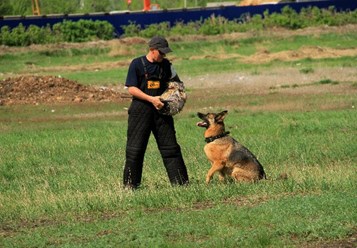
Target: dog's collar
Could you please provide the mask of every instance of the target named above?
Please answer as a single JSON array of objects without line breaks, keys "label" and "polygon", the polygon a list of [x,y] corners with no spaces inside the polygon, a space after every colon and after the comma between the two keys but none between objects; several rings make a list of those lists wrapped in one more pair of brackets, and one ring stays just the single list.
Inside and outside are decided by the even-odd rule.
[{"label": "dog's collar", "polygon": [[212,142],[217,139],[227,136],[230,132],[225,132],[221,134],[216,136],[213,136],[205,138],[205,142],[208,143]]}]

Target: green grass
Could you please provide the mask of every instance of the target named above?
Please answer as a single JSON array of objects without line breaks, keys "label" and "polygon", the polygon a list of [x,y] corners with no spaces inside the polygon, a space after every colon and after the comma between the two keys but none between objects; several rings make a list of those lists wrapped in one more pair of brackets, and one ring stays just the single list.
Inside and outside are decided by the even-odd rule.
[{"label": "green grass", "polygon": [[72,80],[75,80],[82,83],[82,84],[89,85],[124,85],[124,81],[126,77],[127,73],[127,69],[121,68],[120,69],[100,70],[89,71],[81,72],[67,72],[61,73],[61,76]]},{"label": "green grass", "polygon": [[[356,143],[357,117],[352,110],[284,113],[286,112],[259,113],[231,111],[226,121],[227,127],[235,138],[254,151],[264,166],[270,180],[252,184],[219,183],[217,177],[209,187],[204,184],[204,176],[210,166],[203,152],[204,143],[201,129],[195,126],[197,118],[189,113],[178,116],[176,122],[178,136],[191,179],[191,185],[185,188],[170,188],[155,144],[151,138],[146,157],[142,189],[135,193],[122,191],[121,175],[124,162],[126,119],[120,112],[109,118],[74,118],[69,107],[63,111],[47,112],[48,121],[34,122],[38,117],[37,106],[26,107],[24,114],[17,108],[17,114],[27,116],[20,123],[2,118],[2,141],[0,163],[1,186],[0,207],[1,228],[5,234],[1,239],[5,247],[72,246],[96,247],[107,244],[128,247],[160,246],[169,247],[204,246],[247,247],[290,246],[301,242],[343,238],[356,227],[357,217],[354,210],[356,206]],[[105,105],[96,109],[89,107],[86,111],[95,113],[112,113],[112,105]],[[286,181],[274,181],[282,171],[288,173],[289,177]],[[63,122],[55,121],[67,115],[69,119]],[[12,111],[12,107],[6,107],[7,111]],[[73,108],[74,114],[80,110]]]},{"label": "green grass", "polygon": [[[5,245],[18,247],[64,246],[71,243],[75,246],[98,247],[109,247],[113,246],[128,247],[235,247],[268,247],[272,246],[280,247],[291,243],[291,238],[303,237],[309,241],[324,237],[329,237],[332,228],[336,236],[343,236],[349,233],[348,228],[339,225],[334,219],[348,223],[350,219],[356,218],[351,194],[342,195],[327,194],[325,195],[283,197],[278,200],[265,202],[256,206],[254,202],[243,206],[239,201],[222,204],[213,204],[195,209],[176,208],[153,211],[140,209],[124,212],[116,212],[109,216],[99,215],[84,217],[72,220],[69,219],[61,223],[45,223],[34,228],[31,234],[22,228],[18,238],[10,243],[6,239]],[[281,218],[289,218],[292,222],[282,222]],[[326,209],[325,204],[331,208]],[[45,241],[43,237],[49,237]]]},{"label": "green grass", "polygon": [[[108,55],[109,48],[105,49],[84,49],[85,51],[81,53],[79,52],[72,52],[77,50],[76,49],[56,50],[51,51],[51,50],[44,51],[10,54],[0,55],[0,66],[2,73],[11,72],[15,71],[25,73],[29,73],[33,70],[39,71],[53,67],[60,66],[66,66],[70,65],[72,66],[81,65],[81,67],[86,68],[86,65],[104,62],[114,62],[119,59]],[[62,70],[66,72],[66,68]],[[126,56],[124,59],[128,59]],[[77,70],[80,71],[80,68]],[[56,73],[56,70],[53,71]]]},{"label": "green grass", "polygon": [[314,69],[312,68],[303,68],[299,70],[301,71],[300,72],[304,74],[314,73]]}]

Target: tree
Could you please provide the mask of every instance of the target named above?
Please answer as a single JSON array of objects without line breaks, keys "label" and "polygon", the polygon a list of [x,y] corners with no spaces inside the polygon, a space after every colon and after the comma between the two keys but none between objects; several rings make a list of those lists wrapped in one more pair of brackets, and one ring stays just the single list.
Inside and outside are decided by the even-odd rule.
[{"label": "tree", "polygon": [[91,1],[87,1],[90,5],[91,10],[95,12],[108,12],[112,10],[111,7],[111,2],[110,4],[109,0],[104,0],[100,1],[94,0],[89,0]]},{"label": "tree", "polygon": [[11,15],[31,15],[32,13],[31,1],[29,0],[9,0],[10,3],[12,7],[12,11]]},{"label": "tree", "polygon": [[1,0],[0,5],[0,16],[9,15],[13,14],[12,13],[12,7],[10,3],[10,0]]},{"label": "tree", "polygon": [[64,0],[58,1],[60,0],[40,0],[40,6],[42,15],[43,14],[63,14],[78,13],[78,11],[80,7],[80,0],[62,1]]}]

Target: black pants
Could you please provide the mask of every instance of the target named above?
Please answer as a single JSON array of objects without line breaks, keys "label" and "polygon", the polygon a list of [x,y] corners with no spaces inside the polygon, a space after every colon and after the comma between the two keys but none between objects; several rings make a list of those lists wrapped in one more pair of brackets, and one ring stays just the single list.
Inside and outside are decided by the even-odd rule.
[{"label": "black pants", "polygon": [[160,115],[152,104],[138,100],[133,100],[128,112],[129,114],[127,135],[126,158],[123,179],[124,186],[128,186],[136,189],[141,183],[144,156],[151,132],[154,135],[170,181],[174,186],[175,184],[182,185],[188,183],[188,179],[187,170],[182,155],[180,146],[177,142],[176,137],[173,118],[170,116]]}]

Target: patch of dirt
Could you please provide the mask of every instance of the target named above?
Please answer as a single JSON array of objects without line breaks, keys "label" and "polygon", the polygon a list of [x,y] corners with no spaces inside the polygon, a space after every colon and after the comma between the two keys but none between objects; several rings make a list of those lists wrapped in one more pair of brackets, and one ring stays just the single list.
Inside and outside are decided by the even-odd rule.
[{"label": "patch of dirt", "polygon": [[285,51],[274,53],[270,53],[269,51],[265,50],[260,51],[253,55],[243,58],[244,62],[257,64],[262,63],[266,63],[274,60],[287,61],[292,61],[310,58],[316,59],[333,58],[352,56],[357,56],[357,48],[353,49],[337,49],[327,48],[316,46],[311,47],[303,47],[295,51]]},{"label": "patch of dirt", "polygon": [[73,102],[77,103],[84,102],[119,102],[127,99],[125,94],[114,88],[104,87],[94,87],[81,85],[74,81],[59,77],[51,76],[20,76],[22,77],[8,78],[0,81],[0,105],[28,104],[57,103],[64,103]]},{"label": "patch of dirt", "polygon": [[39,73],[48,72],[50,73],[67,71],[66,72],[90,71],[99,71],[104,70],[113,69],[121,67],[125,67],[126,69],[130,63],[130,61],[120,61],[118,62],[102,62],[90,64],[82,65],[84,64],[78,65],[65,65],[61,66],[45,67],[39,67],[33,64],[28,64],[28,66],[29,72],[34,74]]},{"label": "patch of dirt", "polygon": [[[350,84],[342,84],[344,83],[353,82],[357,82],[357,73],[355,68],[344,67],[322,68],[324,67],[313,69],[312,73],[303,73],[300,71],[304,68],[304,64],[293,67],[283,68],[276,68],[267,70],[263,70],[250,73],[248,72],[228,72],[217,74],[208,73],[192,77],[183,77],[186,87],[194,89],[221,88],[235,88],[240,91],[234,94],[264,94],[271,93],[272,89],[279,90],[293,94],[308,94],[323,93],[323,91],[328,90],[328,87],[301,87],[312,83],[327,79],[342,83],[335,86],[332,88],[339,93],[346,92],[346,88],[349,91],[356,91],[356,89],[351,89]],[[283,87],[286,86],[293,86],[293,84],[300,87]]]},{"label": "patch of dirt", "polygon": [[[188,59],[190,60],[211,59],[217,61],[229,59],[237,59],[250,64],[259,64],[268,63],[275,60],[286,61],[295,61],[308,58],[315,59],[333,58],[357,56],[357,48],[345,49],[334,49],[325,47],[313,46],[309,47],[303,47],[295,51],[283,51],[275,53],[270,52],[266,49],[262,49],[253,55],[248,56],[244,56],[234,53],[227,54],[223,52],[216,54],[198,55],[192,56]],[[46,72],[51,73],[64,71],[68,72],[89,71],[97,71],[118,68],[127,68],[130,63],[131,59],[126,61],[110,62],[97,62],[92,64],[66,65],[47,67],[38,66],[31,63],[27,65],[27,73],[33,74]],[[124,54],[124,50],[130,54],[130,50],[122,48],[118,51],[113,49],[110,53],[113,57],[116,54]],[[174,62],[179,60],[181,60],[173,55],[169,59]]]}]

